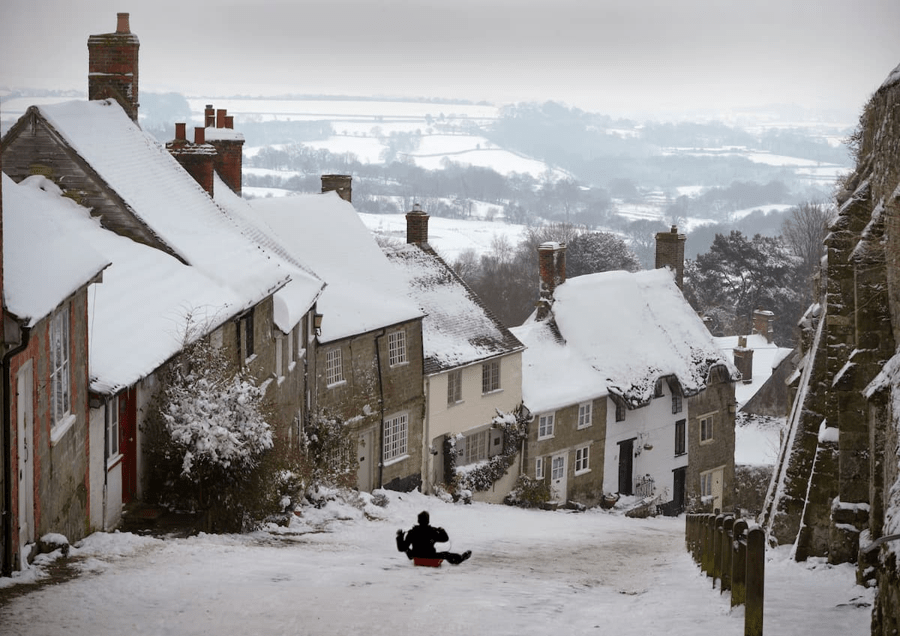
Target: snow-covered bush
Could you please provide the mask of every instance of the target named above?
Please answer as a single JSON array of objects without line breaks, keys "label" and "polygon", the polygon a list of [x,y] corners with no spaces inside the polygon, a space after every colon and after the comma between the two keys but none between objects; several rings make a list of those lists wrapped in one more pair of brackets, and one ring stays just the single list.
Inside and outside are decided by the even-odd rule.
[{"label": "snow-covered bush", "polygon": [[147,447],[151,475],[150,494],[165,505],[207,514],[206,529],[212,531],[237,531],[253,527],[264,517],[282,508],[286,490],[296,485],[297,458],[274,454],[270,410],[263,400],[263,393],[246,373],[229,362],[223,349],[213,347],[205,338],[186,344],[181,356],[170,364],[161,375],[161,386],[147,416]]},{"label": "snow-covered bush", "polygon": [[492,420],[493,427],[502,429],[503,437],[502,451],[485,462],[472,466],[456,467],[457,450],[454,436],[446,436],[444,451],[451,477],[448,489],[454,494],[454,498],[460,497],[465,500],[471,497],[471,492],[481,492],[489,490],[495,482],[503,477],[519,451],[524,426],[520,413],[503,413],[499,410]]},{"label": "snow-covered bush", "polygon": [[349,429],[341,419],[319,412],[306,423],[303,444],[312,469],[312,482],[328,486],[351,487],[356,484],[355,464],[351,451],[351,441]]},{"label": "snow-covered bush", "polygon": [[509,505],[514,505],[529,508],[535,508],[541,506],[549,501],[551,495],[549,485],[543,480],[532,479],[526,475],[520,475],[513,489],[503,501]]}]

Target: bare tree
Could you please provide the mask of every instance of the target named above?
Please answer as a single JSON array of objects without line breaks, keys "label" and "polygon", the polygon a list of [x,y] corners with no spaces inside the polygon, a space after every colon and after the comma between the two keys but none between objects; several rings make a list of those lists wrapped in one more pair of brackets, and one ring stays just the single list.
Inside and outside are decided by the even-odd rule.
[{"label": "bare tree", "polygon": [[836,212],[833,207],[819,201],[807,201],[792,209],[782,224],[782,238],[793,254],[800,258],[802,262],[801,271],[808,281],[815,274],[824,253],[824,240],[831,224],[836,216]]}]

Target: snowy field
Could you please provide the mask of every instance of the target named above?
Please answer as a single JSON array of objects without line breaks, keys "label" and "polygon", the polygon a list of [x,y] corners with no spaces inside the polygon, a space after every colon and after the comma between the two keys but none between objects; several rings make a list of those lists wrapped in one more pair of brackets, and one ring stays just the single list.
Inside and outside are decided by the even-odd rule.
[{"label": "snowy field", "polygon": [[[288,528],[275,532],[160,540],[123,533],[90,535],[69,557],[83,574],[69,581],[40,588],[0,603],[0,632],[22,636],[257,634],[278,635],[533,634],[537,633],[694,636],[698,634],[743,635],[743,608],[730,609],[728,592],[722,595],[698,569],[684,549],[684,518],[625,519],[624,515],[593,510],[585,513],[535,511],[485,504],[455,505],[419,494],[389,493],[387,507],[373,506],[368,495],[358,506],[333,501],[320,509],[310,508]],[[831,567],[819,560],[798,564],[789,560],[787,547],[769,552],[766,567],[765,635],[857,636],[868,635],[872,590],[855,586],[852,566]],[[430,509],[433,524],[447,528],[453,551],[473,550],[473,558],[459,566],[444,565],[439,569],[414,567],[393,545],[396,529],[410,527],[421,509]],[[39,576],[37,567],[10,583]]]}]

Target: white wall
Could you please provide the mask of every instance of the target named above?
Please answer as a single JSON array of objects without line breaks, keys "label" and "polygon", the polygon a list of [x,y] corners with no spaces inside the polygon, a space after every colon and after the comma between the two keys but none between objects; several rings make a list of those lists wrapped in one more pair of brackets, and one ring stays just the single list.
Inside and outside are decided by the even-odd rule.
[{"label": "white wall", "polygon": [[[673,495],[673,470],[688,465],[687,440],[685,436],[685,454],[675,457],[675,421],[688,419],[688,400],[683,398],[681,413],[672,414],[672,395],[667,383],[663,381],[663,396],[654,399],[646,406],[633,410],[626,410],[626,419],[616,423],[616,407],[611,398],[607,398],[607,436],[604,466],[604,492],[613,493],[618,492],[619,442],[632,438],[637,438],[634,443],[635,456],[633,470],[634,479],[648,473],[655,481],[655,492],[663,502],[671,500]],[[653,446],[649,450],[644,445]]]},{"label": "white wall", "polygon": [[105,409],[102,405],[100,408],[91,408],[89,415],[89,473],[90,495],[90,515],[89,522],[92,530],[99,530],[104,529],[104,520],[103,516],[105,484]]}]

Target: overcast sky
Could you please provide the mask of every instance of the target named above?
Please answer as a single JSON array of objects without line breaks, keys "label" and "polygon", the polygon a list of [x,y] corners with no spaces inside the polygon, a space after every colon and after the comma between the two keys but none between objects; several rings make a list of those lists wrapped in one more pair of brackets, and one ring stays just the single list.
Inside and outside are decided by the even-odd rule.
[{"label": "overcast sky", "polygon": [[900,0],[504,0],[34,0],[3,0],[0,10],[0,85],[87,89],[87,36],[115,31],[117,11],[131,13],[131,29],[140,39],[140,87],[142,91],[174,90],[190,95],[313,93],[453,97],[499,102],[552,99],[587,109],[618,114],[714,110],[779,103],[843,110],[854,115],[900,60]]}]

